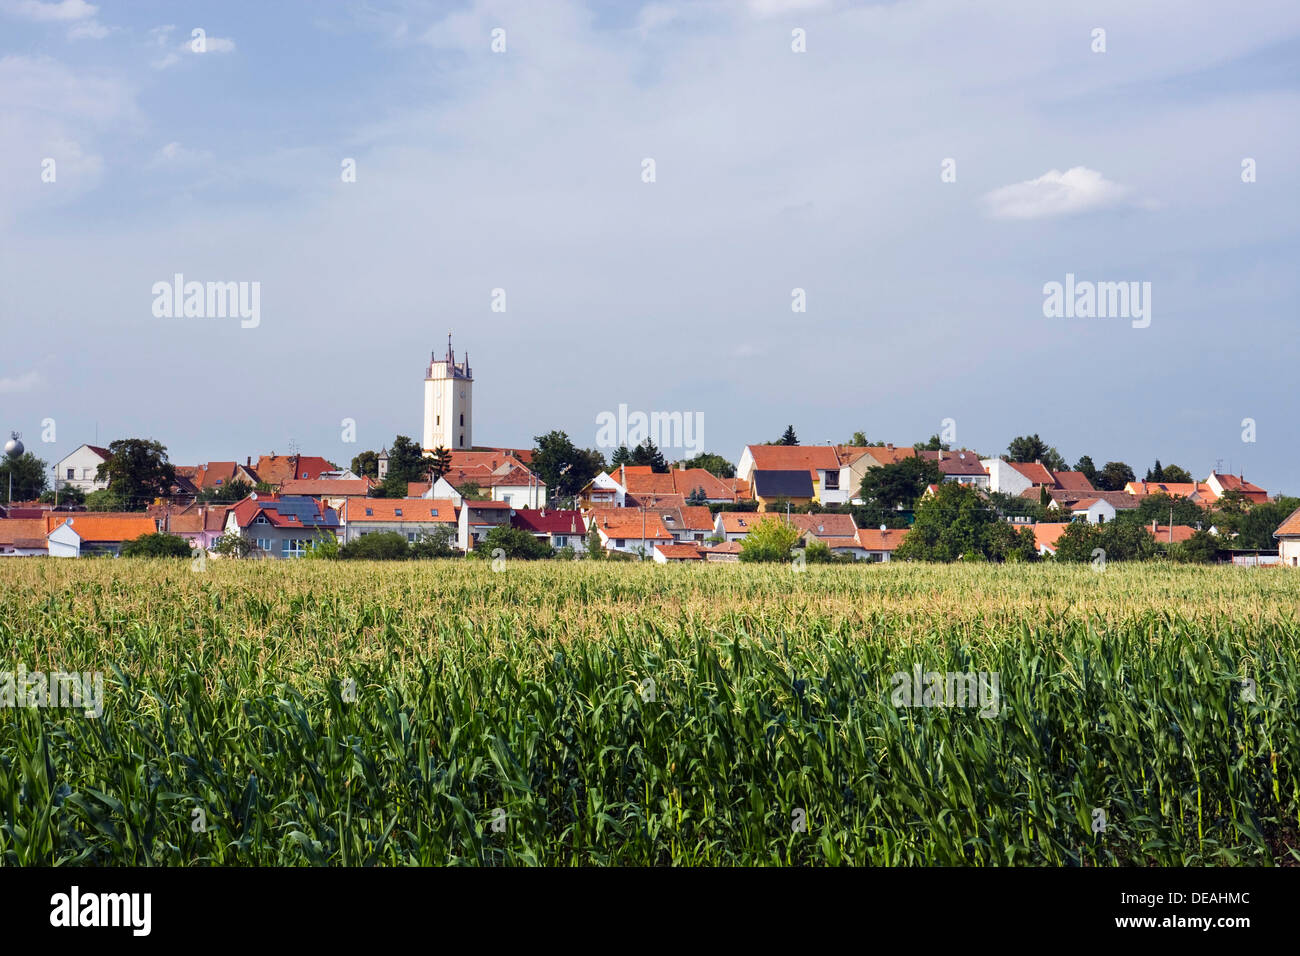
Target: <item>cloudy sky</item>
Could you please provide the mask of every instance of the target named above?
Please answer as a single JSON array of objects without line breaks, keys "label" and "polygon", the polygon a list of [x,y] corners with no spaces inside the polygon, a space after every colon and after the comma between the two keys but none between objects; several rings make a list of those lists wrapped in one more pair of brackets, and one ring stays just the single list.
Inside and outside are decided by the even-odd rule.
[{"label": "cloudy sky", "polygon": [[[1258,0],[1244,7],[1207,0],[971,3],[967,0],[680,2],[131,2],[0,0],[0,422],[50,462],[83,441],[153,436],[183,465],[298,448],[339,461],[421,429],[423,367],[451,330],[475,367],[475,443],[521,446],[554,427],[591,447],[602,410],[702,412],[705,446],[731,457],[794,424],[803,442],[846,441],[855,430],[897,444],[926,438],[953,418],[959,445],[998,453],[1014,435],[1036,431],[1070,459],[1126,460],[1140,473],[1157,457],[1204,476],[1217,461],[1274,491],[1300,492],[1298,215],[1300,188],[1300,7],[1291,0]],[[152,286],[179,273],[194,281],[260,282],[260,319],[155,317]],[[1083,281],[1151,283],[1150,320],[1044,316],[1045,283]],[[40,444],[44,418],[56,420],[57,442]],[[357,444],[342,442],[342,419],[356,420]],[[806,290],[806,312],[791,311],[794,288]],[[505,312],[491,310],[493,289],[505,289]],[[1242,441],[1245,418],[1256,421],[1256,442]],[[355,160],[356,182],[343,182],[343,160]]]}]

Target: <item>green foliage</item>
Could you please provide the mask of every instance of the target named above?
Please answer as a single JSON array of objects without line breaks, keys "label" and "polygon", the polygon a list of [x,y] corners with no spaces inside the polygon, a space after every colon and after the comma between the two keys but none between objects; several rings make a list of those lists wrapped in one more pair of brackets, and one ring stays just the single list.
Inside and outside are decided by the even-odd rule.
[{"label": "green foliage", "polygon": [[564,431],[554,430],[543,435],[536,436],[531,465],[531,469],[546,486],[551,497],[571,498],[579,493],[597,474],[605,469],[605,461],[602,453],[595,449],[583,450],[576,447]]},{"label": "green foliage", "polygon": [[1234,536],[1230,542],[1230,547],[1245,549],[1275,549],[1278,543],[1273,534],[1286,518],[1300,506],[1300,498],[1281,496],[1276,500],[1244,506],[1239,509],[1215,511],[1211,520],[1221,534]]},{"label": "green foliage", "polygon": [[797,446],[799,442],[793,425],[788,425],[781,437],[775,444],[787,446]]},{"label": "green foliage", "polygon": [[386,477],[382,485],[383,491],[382,497],[399,498],[406,496],[408,482],[428,482],[434,463],[433,459],[424,455],[420,445],[406,436],[397,435],[389,447],[389,459]]},{"label": "green foliage", "polygon": [[666,461],[660,451],[648,437],[632,451],[630,464],[636,466],[650,466],[654,473],[667,473],[669,469]]},{"label": "green foliage", "polygon": [[684,462],[683,468],[701,468],[720,478],[735,478],[735,466],[728,460],[719,454],[703,452]]},{"label": "green foliage", "polygon": [[1213,520],[1205,509],[1184,497],[1160,493],[1148,495],[1141,499],[1138,507],[1117,515],[1117,520],[1134,520],[1141,524],[1150,525],[1153,520],[1162,525],[1171,524],[1170,516],[1172,512],[1172,524],[1196,527],[1198,523],[1206,530],[1213,524]]},{"label": "green foliage", "polygon": [[805,546],[804,553],[805,564],[826,564],[837,563],[838,558],[824,542],[814,541]]},{"label": "green foliage", "polygon": [[[0,455],[0,501],[28,501],[38,499],[46,487],[47,463],[30,452],[25,452],[19,456]],[[12,486],[12,499],[9,497]]]},{"label": "green foliage", "polygon": [[450,471],[452,464],[452,452],[444,446],[439,446],[433,450],[430,466],[431,478],[434,483]]},{"label": "green foliage", "polygon": [[1106,562],[1143,560],[1154,557],[1159,550],[1154,538],[1144,526],[1135,521],[1116,521],[1094,524],[1081,521],[1072,522],[1058,538],[1056,556],[1058,561],[1082,563],[1094,561],[1093,552],[1097,549],[1104,551]]},{"label": "green foliage", "polygon": [[157,498],[167,496],[176,480],[175,469],[169,462],[165,446],[155,440],[135,439],[119,439],[107,446],[111,457],[97,467],[97,480],[107,479],[117,505],[121,510],[134,511],[144,510]]},{"label": "green foliage", "polygon": [[242,500],[254,491],[254,486],[241,479],[236,479],[225,485],[200,489],[196,499],[199,503],[236,503]]},{"label": "green foliage", "polygon": [[942,450],[946,451],[950,450],[950,444],[942,442],[938,434],[933,434],[927,442],[922,442],[914,443],[913,448],[917,450],[936,451]]},{"label": "green foliage", "polygon": [[368,560],[372,561],[405,560],[411,556],[409,546],[405,536],[397,532],[375,532],[363,535],[341,546],[337,555],[344,560]]},{"label": "green foliage", "polygon": [[1169,555],[1172,559],[1181,563],[1189,563],[1208,564],[1215,561],[1220,544],[1219,540],[1207,531],[1203,530],[1194,533],[1187,541],[1175,544],[1169,550]]},{"label": "green foliage", "polygon": [[[490,529],[481,543],[477,544],[471,553],[472,556],[485,559],[501,556],[510,559],[535,560],[549,558],[554,555],[554,550],[549,543],[522,529],[514,528],[507,525],[499,525]],[[499,549],[504,555],[494,554]]]},{"label": "green foliage", "polygon": [[685,497],[685,504],[692,506],[705,506],[708,502],[707,495],[702,487],[696,487],[690,494]]},{"label": "green foliage", "polygon": [[898,509],[913,510],[918,500],[930,484],[940,484],[944,479],[937,462],[917,456],[903,459],[895,463],[867,469],[861,482],[859,496],[866,502],[873,502],[883,510],[890,511]]},{"label": "green foliage", "polygon": [[1193,483],[1194,480],[1191,474],[1184,469],[1176,465],[1168,465],[1163,468],[1163,482],[1180,483]]},{"label": "green foliage", "polygon": [[[713,565],[705,574],[676,574],[655,564],[530,563],[497,575],[479,561],[397,566],[279,562],[268,568],[218,560],[196,575],[182,562],[8,561],[0,597],[2,637],[10,660],[106,673],[104,713],[92,720],[50,708],[0,708],[0,864],[11,867],[396,866],[935,866],[1126,867],[1126,871],[1293,864],[1300,794],[1298,575],[1164,564],[1106,568],[890,564],[868,568]],[[907,706],[893,695],[917,664],[925,671],[999,675],[995,716],[962,706]],[[805,809],[808,832],[791,832],[791,808]],[[1107,832],[1092,832],[1094,807],[1107,808]],[[205,809],[206,831],[193,829],[192,809]],[[506,811],[507,832],[493,831],[495,809]],[[1248,698],[1239,685],[1249,675],[1259,690]]]},{"label": "green foliage", "polygon": [[591,560],[602,560],[606,555],[598,530],[594,522],[593,522],[587,533],[586,540],[586,557]]},{"label": "green foliage", "polygon": [[190,545],[184,538],[166,533],[156,533],[143,535],[135,539],[124,542],[121,547],[120,552],[123,557],[136,558],[152,558],[156,557],[189,558],[194,553]]},{"label": "green foliage", "polygon": [[308,545],[304,558],[311,560],[339,560],[342,556],[342,544],[334,534],[323,534],[315,537]]},{"label": "green foliage", "polygon": [[1122,491],[1127,483],[1136,480],[1133,470],[1124,462],[1107,462],[1091,481],[1098,490],[1116,491]]},{"label": "green foliage", "polygon": [[799,540],[800,535],[797,529],[775,516],[766,516],[752,526],[748,534],[742,539],[739,560],[743,562],[787,562],[791,560],[791,552]]},{"label": "green foliage", "polygon": [[459,553],[454,546],[456,531],[452,525],[444,524],[436,527],[431,531],[422,533],[415,542],[409,545],[411,558],[422,559],[444,558],[454,556]]},{"label": "green foliage", "polygon": [[615,451],[610,461],[611,470],[623,465],[629,465],[633,464],[631,450],[625,445],[620,445]]},{"label": "green foliage", "polygon": [[351,460],[350,470],[359,476],[378,480],[378,453],[372,450],[368,450],[360,453]]},{"label": "green foliage", "polygon": [[915,519],[909,532],[896,552],[896,558],[929,561],[982,560],[1034,560],[1036,553],[1032,531],[1028,528],[1016,529],[999,518],[995,509],[972,487],[953,483],[940,484],[935,494],[921,499],[916,509]]},{"label": "green foliage", "polygon": [[468,481],[456,488],[457,493],[465,500],[476,501],[491,500],[491,496],[490,492],[481,488],[477,482],[472,481]]},{"label": "green foliage", "polygon": [[214,553],[225,557],[238,558],[248,557],[257,551],[255,542],[244,537],[238,533],[227,531],[216,541],[211,549]]},{"label": "green foliage", "polygon": [[1090,456],[1084,455],[1076,462],[1073,470],[1081,473],[1096,487],[1097,470]]},{"label": "green foliage", "polygon": [[87,495],[81,488],[71,485],[60,485],[57,490],[50,488],[41,494],[39,500],[43,503],[48,503],[52,504],[56,502],[61,506],[66,505],[72,506],[77,505],[85,505]]},{"label": "green foliage", "polygon": [[126,507],[119,494],[113,487],[93,491],[85,495],[84,502],[86,509],[93,512],[131,510]]},{"label": "green foliage", "polygon": [[851,447],[884,447],[885,442],[881,441],[871,442],[867,440],[866,432],[860,431],[855,431],[847,444]]},{"label": "green foliage", "polygon": [[1030,463],[1042,460],[1049,450],[1049,446],[1036,434],[1017,437],[1011,441],[1008,447],[1008,460],[1019,463]]}]

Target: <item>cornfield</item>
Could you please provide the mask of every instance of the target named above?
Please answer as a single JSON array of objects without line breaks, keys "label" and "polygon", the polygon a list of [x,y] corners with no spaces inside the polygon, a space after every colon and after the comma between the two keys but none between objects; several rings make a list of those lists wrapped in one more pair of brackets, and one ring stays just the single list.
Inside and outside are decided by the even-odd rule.
[{"label": "cornfield", "polygon": [[[1278,570],[1178,567],[919,566],[685,567],[565,562],[511,563],[498,573],[482,562],[211,562],[199,573],[185,562],[8,560],[0,564],[0,670],[103,672],[103,714],[35,707],[0,707],[0,860],[10,865],[1247,865],[1300,863],[1300,575]],[[896,706],[890,680],[915,672],[997,674],[1001,707],[994,717],[965,706]]]}]

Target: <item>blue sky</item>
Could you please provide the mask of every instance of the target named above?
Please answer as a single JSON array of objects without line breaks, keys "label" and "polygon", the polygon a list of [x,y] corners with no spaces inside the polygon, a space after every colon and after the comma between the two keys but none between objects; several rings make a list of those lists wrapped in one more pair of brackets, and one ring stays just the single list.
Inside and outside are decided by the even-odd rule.
[{"label": "blue sky", "polygon": [[[420,432],[423,365],[451,330],[475,366],[475,443],[520,446],[553,427],[592,447],[602,410],[702,412],[705,445],[730,457],[794,424],[804,442],[924,439],[954,418],[959,444],[995,454],[1014,436],[1035,431],[1073,460],[1179,463],[1202,478],[1218,461],[1273,491],[1300,493],[1297,310],[1300,11],[1293,2],[1009,3],[772,0],[720,3],[106,3],[0,0],[0,309],[7,346],[0,358],[0,422],[50,462],[85,440],[154,436],[184,465],[299,448],[346,464],[357,451]],[[151,287],[179,272],[189,279],[260,282],[262,319],[255,329],[231,319],[154,318]],[[1151,326],[1117,318],[1045,318],[1042,287],[1073,272],[1080,280],[1151,282]],[[356,419],[357,444],[341,441],[341,419]],[[57,442],[40,444],[44,418],[57,422]],[[357,182],[341,182],[342,159],[356,159]],[[490,311],[492,289],[506,289],[506,312]],[[790,311],[794,287],[806,290],[807,312]],[[1242,159],[1255,159],[1258,181],[1242,183]],[[43,159],[56,159],[56,182],[41,182]],[[192,29],[204,29],[208,50],[190,50]],[[1242,442],[1242,419],[1256,420],[1256,442]],[[506,30],[506,52],[491,52],[494,28]],[[656,160],[656,182],[642,182],[643,158]],[[806,31],[806,53],[792,52],[792,30]],[[1106,29],[1106,52],[1093,52],[1093,29]],[[956,181],[940,179],[946,158],[956,160]]]}]

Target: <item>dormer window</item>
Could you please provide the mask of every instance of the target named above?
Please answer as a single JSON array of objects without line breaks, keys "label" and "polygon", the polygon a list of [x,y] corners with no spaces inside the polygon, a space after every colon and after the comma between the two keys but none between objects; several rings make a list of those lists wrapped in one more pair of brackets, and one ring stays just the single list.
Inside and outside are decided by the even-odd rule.
[{"label": "dormer window", "polygon": [[368,516],[373,516],[373,509],[369,507],[365,509],[365,515]]},{"label": "dormer window", "polygon": [[400,518],[403,514],[403,512],[401,508],[396,508],[395,511],[395,515]]},{"label": "dormer window", "polygon": [[438,516],[438,508],[430,508],[430,514],[433,518]]},{"label": "dormer window", "polygon": [[268,524],[267,518],[263,515],[258,515],[255,521],[255,524]]}]

